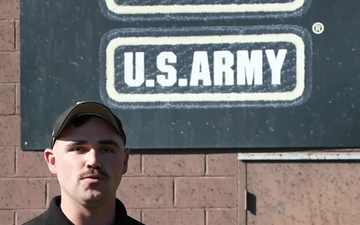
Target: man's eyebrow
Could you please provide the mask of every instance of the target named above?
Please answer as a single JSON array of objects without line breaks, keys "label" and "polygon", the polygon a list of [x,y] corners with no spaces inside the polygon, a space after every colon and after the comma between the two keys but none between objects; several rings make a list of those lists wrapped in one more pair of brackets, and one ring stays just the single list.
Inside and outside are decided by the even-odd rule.
[{"label": "man's eyebrow", "polygon": [[[110,145],[118,147],[120,147],[120,145],[115,141],[110,139],[108,140],[100,140],[99,139],[98,144],[103,145]],[[88,142],[84,140],[75,140],[73,141],[72,141],[66,146],[71,147],[80,145],[84,145],[88,144]]]},{"label": "man's eyebrow", "polygon": [[108,145],[112,145],[115,146],[120,147],[118,143],[116,141],[112,140],[102,140],[98,141],[98,144]]},{"label": "man's eyebrow", "polygon": [[68,144],[68,146],[72,146],[81,145],[87,144],[88,142],[84,140],[77,140],[73,141],[70,141],[72,142]]}]

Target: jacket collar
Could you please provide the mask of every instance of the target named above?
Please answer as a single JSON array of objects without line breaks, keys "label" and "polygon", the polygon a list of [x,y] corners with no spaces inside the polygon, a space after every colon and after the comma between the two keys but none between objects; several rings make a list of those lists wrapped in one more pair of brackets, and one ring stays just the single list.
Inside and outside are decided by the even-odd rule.
[{"label": "jacket collar", "polygon": [[[74,225],[65,215],[60,208],[61,196],[55,196],[51,201],[49,207],[45,212],[43,215],[45,220],[47,224],[52,225]],[[128,224],[129,216],[128,218],[127,213],[125,207],[122,202],[118,199],[116,199],[116,215],[115,220],[113,224]]]}]

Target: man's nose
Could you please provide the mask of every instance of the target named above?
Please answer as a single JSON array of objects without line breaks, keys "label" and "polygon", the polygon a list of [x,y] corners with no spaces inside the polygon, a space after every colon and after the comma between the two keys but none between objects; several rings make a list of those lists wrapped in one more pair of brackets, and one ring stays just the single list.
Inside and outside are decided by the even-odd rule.
[{"label": "man's nose", "polygon": [[98,154],[96,150],[92,148],[92,149],[89,150],[86,154],[86,165],[88,168],[92,168],[96,169],[101,167],[101,163],[100,163]]}]

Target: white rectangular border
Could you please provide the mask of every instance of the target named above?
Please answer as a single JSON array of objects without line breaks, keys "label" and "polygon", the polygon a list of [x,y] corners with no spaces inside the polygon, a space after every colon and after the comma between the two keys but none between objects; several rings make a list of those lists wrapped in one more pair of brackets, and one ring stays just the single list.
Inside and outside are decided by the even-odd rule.
[{"label": "white rectangular border", "polygon": [[[188,36],[166,37],[118,37],[110,40],[106,48],[106,60],[105,58],[106,67],[105,71],[106,77],[106,91],[111,99],[117,102],[129,103],[144,102],[214,102],[225,101],[229,102],[260,101],[292,101],[298,98],[304,93],[305,85],[305,47],[304,40],[298,35],[291,33],[281,33],[281,34],[237,35],[211,36]],[[294,44],[296,49],[296,84],[293,90],[286,92],[244,93],[195,93],[151,94],[131,94],[119,93],[115,88],[115,53],[117,48],[121,46],[156,45],[180,45],[203,44],[223,44],[246,43],[270,43],[272,42],[289,42]]]},{"label": "white rectangular border", "polygon": [[280,12],[292,12],[299,9],[304,5],[306,0],[294,0],[290,2],[282,3],[271,3],[249,4],[248,3],[242,4],[202,4],[174,5],[165,5],[143,6],[136,6],[118,5],[115,0],[105,0],[106,6],[108,10],[114,13],[119,15],[126,14],[164,14],[187,13],[232,13],[259,12],[263,13]]},{"label": "white rectangular border", "polygon": [[269,160],[360,160],[360,152],[338,152],[334,151],[335,152],[294,152],[284,152],[278,153],[280,152],[268,153],[238,153],[238,157],[237,155],[238,160],[256,161]]}]

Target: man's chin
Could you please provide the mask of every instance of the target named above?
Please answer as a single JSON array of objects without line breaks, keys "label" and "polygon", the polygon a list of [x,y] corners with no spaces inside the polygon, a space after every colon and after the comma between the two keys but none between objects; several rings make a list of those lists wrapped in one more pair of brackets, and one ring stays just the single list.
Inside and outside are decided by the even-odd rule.
[{"label": "man's chin", "polygon": [[82,199],[83,202],[87,204],[88,203],[95,203],[99,202],[100,203],[106,201],[111,198],[112,195],[110,190],[109,189],[109,188],[104,185],[86,185],[84,188],[80,195]]},{"label": "man's chin", "polygon": [[107,198],[106,197],[106,196],[104,192],[96,190],[88,190],[84,193],[83,198],[84,202],[89,202],[87,203],[93,202],[97,202],[102,201]]}]

